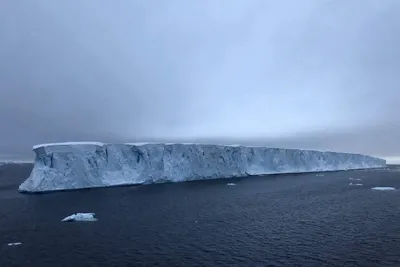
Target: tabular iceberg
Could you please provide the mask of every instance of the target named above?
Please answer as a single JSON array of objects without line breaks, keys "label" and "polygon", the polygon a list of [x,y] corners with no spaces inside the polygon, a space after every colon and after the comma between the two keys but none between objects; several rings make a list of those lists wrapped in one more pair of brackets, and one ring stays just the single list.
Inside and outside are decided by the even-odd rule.
[{"label": "tabular iceberg", "polygon": [[344,153],[258,147],[232,146],[197,144],[105,144],[96,142],[86,143],[63,143],[36,145],[33,149],[36,154],[34,167],[28,179],[20,185],[19,190],[23,192],[38,192],[85,188],[123,185],[146,184],[164,182],[174,182],[222,178],[241,177],[253,175],[343,170],[386,167],[386,160],[364,155]]}]

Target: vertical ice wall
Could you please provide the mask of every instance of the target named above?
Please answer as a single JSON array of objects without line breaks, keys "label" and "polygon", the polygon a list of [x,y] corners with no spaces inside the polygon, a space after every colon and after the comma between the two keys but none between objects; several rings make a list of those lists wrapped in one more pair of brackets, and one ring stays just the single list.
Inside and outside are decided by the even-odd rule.
[{"label": "vertical ice wall", "polygon": [[20,185],[19,190],[25,192],[36,192],[109,186],[164,182],[168,181],[173,182],[267,174],[341,170],[371,168],[386,167],[386,161],[382,159],[356,154],[259,147],[231,146],[195,144],[105,144],[94,142],[90,143],[63,143],[34,146],[36,157],[33,170],[28,179]]}]

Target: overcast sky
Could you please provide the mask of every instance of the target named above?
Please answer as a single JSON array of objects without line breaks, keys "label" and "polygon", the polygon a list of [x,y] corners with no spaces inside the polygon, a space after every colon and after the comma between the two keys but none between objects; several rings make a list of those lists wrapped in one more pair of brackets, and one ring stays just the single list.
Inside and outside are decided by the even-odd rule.
[{"label": "overcast sky", "polygon": [[110,142],[155,140],[232,142],[365,153],[381,156],[400,156],[400,0],[394,0],[295,0],[291,1],[245,0],[148,0],[138,1],[126,0],[44,1],[2,0],[0,4],[0,146],[0,154],[22,154],[30,151],[33,144],[45,142],[94,140]]}]

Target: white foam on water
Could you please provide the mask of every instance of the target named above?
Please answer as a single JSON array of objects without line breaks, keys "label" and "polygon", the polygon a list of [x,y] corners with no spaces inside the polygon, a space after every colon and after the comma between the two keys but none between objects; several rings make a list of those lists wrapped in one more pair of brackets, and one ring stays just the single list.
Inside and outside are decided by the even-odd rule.
[{"label": "white foam on water", "polygon": [[358,178],[354,178],[350,177],[349,180],[352,181],[360,181],[363,179]]},{"label": "white foam on water", "polygon": [[229,183],[226,185],[231,186],[235,186],[237,184],[233,183]]}]

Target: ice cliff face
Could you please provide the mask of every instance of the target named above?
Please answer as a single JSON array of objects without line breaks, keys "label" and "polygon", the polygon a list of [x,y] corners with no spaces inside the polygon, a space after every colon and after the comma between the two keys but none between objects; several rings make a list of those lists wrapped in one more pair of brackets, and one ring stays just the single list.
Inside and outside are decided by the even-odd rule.
[{"label": "ice cliff face", "polygon": [[191,144],[113,144],[91,143],[61,143],[34,146],[33,150],[37,154],[32,172],[28,179],[20,185],[19,190],[23,192],[37,192],[72,189],[122,185],[145,184],[164,182],[176,182],[194,180],[237,177],[266,174],[345,170],[352,169],[374,168],[387,166],[385,160],[364,155],[274,148]]}]

